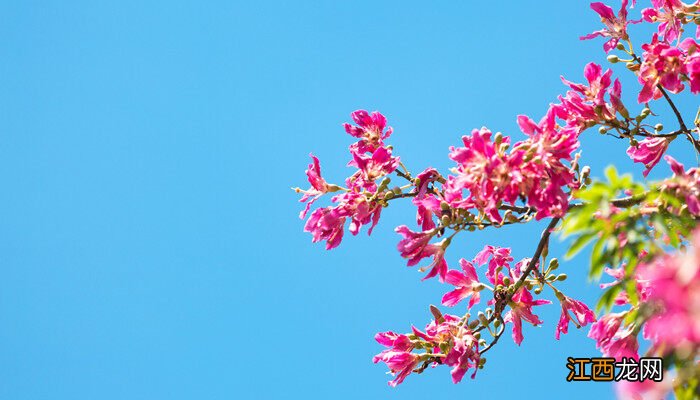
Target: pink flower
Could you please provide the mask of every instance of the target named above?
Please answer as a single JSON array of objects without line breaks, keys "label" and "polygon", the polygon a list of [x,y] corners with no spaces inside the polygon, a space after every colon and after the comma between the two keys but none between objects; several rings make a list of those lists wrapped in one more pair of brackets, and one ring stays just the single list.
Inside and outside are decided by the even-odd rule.
[{"label": "pink flower", "polygon": [[350,191],[334,196],[332,200],[337,206],[316,209],[311,215],[305,224],[304,231],[312,234],[312,242],[317,242],[323,240],[327,241],[326,249],[330,250],[338,246],[342,240],[345,222],[349,217],[350,221],[349,230],[354,235],[358,234],[362,225],[371,224],[367,234],[369,235],[378,222],[380,217],[382,208],[378,203],[369,201],[365,195],[354,191]]},{"label": "pink flower", "polygon": [[[494,221],[499,223],[502,219],[498,210],[499,202],[503,201],[511,203],[516,201],[520,193],[518,171],[521,158],[508,156],[501,145],[491,141],[491,133],[486,127],[479,130],[473,130],[470,136],[462,136],[464,147],[451,147],[449,157],[458,164],[457,169],[457,176],[450,176],[444,186],[445,192],[445,199],[452,207],[465,209],[474,207],[485,212]],[[469,197],[463,197],[463,190],[469,190]],[[501,143],[508,144],[510,138],[503,138]]]},{"label": "pink flower", "polygon": [[387,122],[385,117],[380,113],[376,111],[370,114],[365,110],[358,110],[350,114],[352,119],[359,126],[354,126],[348,123],[343,124],[346,132],[352,136],[360,139],[353,147],[358,153],[373,152],[378,148],[383,146],[383,140],[389,137],[394,130],[390,127],[384,132]]},{"label": "pink flower", "polygon": [[627,21],[627,0],[623,0],[622,4],[617,16],[615,16],[614,11],[608,6],[602,3],[598,2],[591,3],[590,7],[601,16],[601,22],[605,25],[605,29],[600,30],[581,37],[581,40],[591,39],[599,36],[611,38],[605,42],[603,48],[606,53],[615,48],[620,39],[625,40],[628,38],[627,29],[628,24],[638,23],[640,21]]},{"label": "pink flower", "polygon": [[652,23],[659,22],[658,33],[667,42],[672,42],[679,37],[681,30],[681,19],[677,14],[684,11],[684,4],[679,0],[652,0],[653,8],[647,8],[642,10],[642,16],[645,21]]},{"label": "pink flower", "polygon": [[568,199],[563,187],[577,188],[574,172],[561,161],[572,159],[572,154],[579,146],[577,130],[570,127],[560,128],[556,122],[556,115],[560,110],[553,105],[538,125],[528,117],[523,115],[517,117],[522,132],[530,136],[527,140],[516,143],[512,152],[519,152],[523,158],[523,163],[518,177],[523,176],[523,190],[527,196],[527,202],[529,206],[537,210],[536,219],[540,219],[551,216],[562,216],[568,208]]},{"label": "pink flower", "polygon": [[647,137],[635,146],[630,146],[626,152],[635,163],[643,163],[646,168],[643,174],[646,177],[654,166],[658,163],[668,147],[672,139],[663,137]]},{"label": "pink flower", "polygon": [[636,335],[627,330],[627,332],[619,333],[614,336],[610,342],[608,342],[606,347],[602,348],[604,357],[612,357],[619,361],[623,358],[639,360],[638,351],[639,346]]},{"label": "pink flower", "polygon": [[329,250],[338,246],[342,240],[344,229],[345,217],[340,216],[336,208],[330,207],[317,209],[311,214],[304,227],[304,231],[312,233],[312,242],[316,243],[321,240],[327,240],[326,249]]},{"label": "pink flower", "polygon": [[417,214],[416,218],[417,222],[421,227],[423,231],[427,231],[436,227],[432,216],[441,214],[441,202],[438,198],[431,194],[420,198],[416,197],[411,201],[417,208]]},{"label": "pink flower", "polygon": [[[688,55],[685,62],[684,71],[689,80],[690,88],[691,92],[695,94],[700,93],[700,45],[691,38],[688,38],[682,41],[679,47],[685,51]],[[700,32],[700,24],[698,27],[698,32]]]},{"label": "pink flower", "polygon": [[454,368],[451,371],[452,380],[455,384],[460,382],[465,374],[470,369],[475,369],[470,378],[474,379],[477,372],[480,359],[480,355],[478,345],[478,341],[471,333],[465,332],[461,335],[454,337],[454,344],[444,360],[445,364]]},{"label": "pink flower", "polygon": [[532,311],[532,307],[551,303],[550,301],[542,299],[534,300],[530,292],[526,288],[521,288],[512,298],[509,304],[511,308],[504,317],[504,322],[513,322],[512,334],[513,340],[519,346],[524,338],[522,332],[522,319],[536,326],[542,323],[538,316],[534,315]]},{"label": "pink flower", "polygon": [[[617,78],[611,88],[611,78],[612,72],[609,68],[604,73],[600,65],[593,63],[588,63],[584,69],[584,75],[588,81],[588,85],[573,83],[561,76],[562,82],[572,89],[566,93],[566,96],[558,96],[562,104],[557,111],[567,122],[567,126],[574,127],[579,133],[601,121],[607,121],[615,119],[617,112],[626,113],[626,109],[621,100],[621,85]],[[610,104],[606,102],[604,98],[607,92],[610,96]]]},{"label": "pink flower", "polygon": [[307,202],[307,200],[311,199],[306,205],[304,210],[300,214],[301,219],[305,218],[312,204],[321,196],[329,191],[329,186],[323,178],[322,179],[320,164],[318,158],[310,154],[313,162],[309,164],[308,168],[305,172],[311,185],[311,189],[303,190],[296,189],[304,194],[303,195],[299,202]]},{"label": "pink flower", "polygon": [[596,341],[596,347],[605,353],[614,336],[616,335],[626,313],[611,313],[603,316],[591,325],[588,336]]},{"label": "pink flower", "polygon": [[410,339],[407,335],[401,334],[397,334],[388,330],[387,332],[380,332],[375,335],[375,340],[380,344],[393,350],[400,351],[409,351],[414,347]]},{"label": "pink flower", "polygon": [[611,78],[612,70],[608,69],[603,73],[602,67],[598,64],[591,62],[586,65],[584,69],[584,76],[587,80],[589,84],[588,86],[571,82],[567,80],[562,76],[561,79],[563,83],[582,95],[588,100],[592,101],[597,105],[605,105],[604,96],[612,81]]},{"label": "pink flower", "polygon": [[445,247],[450,243],[445,240],[437,244],[428,244],[434,234],[432,231],[426,232],[414,232],[404,225],[396,227],[395,231],[404,237],[399,243],[397,247],[402,257],[408,259],[407,266],[415,266],[422,259],[428,257],[433,257],[432,264],[420,268],[420,272],[430,268],[430,270],[423,280],[439,275],[439,280],[443,283],[446,276],[448,268],[447,263],[444,259]]},{"label": "pink flower", "polygon": [[651,400],[666,399],[669,393],[671,393],[673,389],[673,380],[666,377],[665,375],[662,382],[656,382],[652,380],[636,381],[621,380],[613,385],[618,399],[623,400]]},{"label": "pink flower", "polygon": [[456,287],[456,289],[445,294],[442,299],[443,304],[450,307],[454,306],[464,299],[471,297],[468,306],[470,308],[480,301],[480,291],[484,286],[479,282],[474,265],[464,259],[460,259],[459,263],[463,272],[455,270],[451,270],[447,272],[445,280],[447,283]]},{"label": "pink flower", "polygon": [[458,333],[468,331],[461,324],[461,318],[450,314],[444,314],[439,322],[435,320],[426,325],[426,332],[424,333],[412,326],[413,333],[418,337],[428,342],[434,343],[437,346],[436,351],[440,351],[438,344],[447,342]]},{"label": "pink flower", "polygon": [[414,191],[417,199],[421,199],[425,197],[428,191],[428,185],[440,179],[440,175],[436,169],[432,168],[427,168],[422,172],[417,175],[416,178],[419,182]]},{"label": "pink flower", "polygon": [[375,191],[376,187],[375,180],[391,173],[398,167],[400,161],[398,157],[392,157],[390,149],[383,147],[379,147],[370,155],[363,155],[356,151],[352,151],[353,160],[347,165],[357,167],[358,171],[346,180],[346,184],[350,187],[354,187],[363,188],[369,191]]},{"label": "pink flower", "polygon": [[660,85],[672,93],[679,93],[685,88],[680,78],[684,70],[685,54],[678,48],[658,40],[658,36],[655,33],[651,43],[642,45],[643,52],[643,62],[640,68],[638,78],[643,87],[638,96],[638,103],[645,103],[652,99],[659,99],[662,95],[658,89],[656,85]]},{"label": "pink flower", "polygon": [[[565,296],[562,293],[560,300],[562,308],[562,313],[558,324],[556,328],[555,336],[558,341],[560,337],[560,333],[568,334],[568,326],[570,321],[573,321],[577,328],[596,321],[595,315],[584,303]],[[570,312],[572,313],[574,317],[571,316]]]},{"label": "pink flower", "polygon": [[500,272],[504,267],[510,275],[509,264],[513,259],[509,248],[503,248],[487,245],[474,257],[474,263],[478,265],[484,265],[488,262],[488,266],[486,274],[488,280],[495,285],[501,283],[501,277],[504,275]]},{"label": "pink flower", "polygon": [[419,355],[404,351],[387,351],[381,353],[374,357],[373,361],[375,364],[381,361],[385,363],[389,369],[391,373],[395,375],[395,378],[388,383],[390,386],[394,387],[403,382],[408,375],[410,374],[417,364],[419,359]]},{"label": "pink flower", "polygon": [[351,191],[334,196],[331,201],[339,204],[336,208],[340,216],[349,217],[350,219],[349,231],[354,235],[358,234],[362,225],[371,224],[367,234],[370,235],[378,222],[381,214],[382,207],[375,202],[370,202],[364,194]]},{"label": "pink flower", "polygon": [[665,355],[669,350],[686,345],[692,347],[700,344],[700,229],[696,229],[692,238],[693,246],[685,253],[680,253],[676,255],[668,255],[655,259],[652,263],[640,266],[640,274],[650,281],[649,295],[647,301],[661,308],[661,311],[649,319],[644,326],[644,337],[651,340],[655,349],[659,349]]},{"label": "pink flower", "polygon": [[665,191],[672,193],[678,197],[685,199],[685,203],[690,213],[696,216],[700,216],[700,168],[692,168],[686,171],[684,166],[668,155],[664,158],[670,165],[674,174],[673,178],[663,182],[662,186]]}]

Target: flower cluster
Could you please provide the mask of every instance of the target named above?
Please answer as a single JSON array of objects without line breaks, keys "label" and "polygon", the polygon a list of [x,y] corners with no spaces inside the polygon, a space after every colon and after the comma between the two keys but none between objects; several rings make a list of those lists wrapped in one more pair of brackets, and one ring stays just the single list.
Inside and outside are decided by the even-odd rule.
[{"label": "flower cluster", "polygon": [[[454,307],[467,300],[467,314],[461,318],[451,315],[444,315],[436,308],[430,307],[436,318],[426,328],[425,333],[415,328],[410,334],[398,334],[391,332],[378,333],[375,338],[381,344],[389,348],[374,357],[374,362],[384,362],[396,377],[388,383],[393,386],[401,383],[410,372],[421,372],[429,365],[435,366],[443,364],[453,367],[452,376],[455,383],[459,382],[467,370],[474,368],[473,379],[477,367],[481,367],[486,360],[483,355],[505,331],[505,324],[511,324],[512,337],[517,346],[523,342],[523,321],[537,327],[544,322],[534,313],[534,307],[552,303],[546,299],[536,299],[532,292],[541,293],[544,285],[551,286],[561,304],[562,313],[555,332],[556,340],[560,339],[560,334],[568,332],[569,323],[573,322],[578,328],[596,321],[594,314],[583,302],[570,298],[559,291],[552,283],[566,277],[552,274],[558,264],[554,260],[546,270],[539,272],[540,279],[524,279],[523,274],[531,264],[531,259],[526,258],[511,266],[513,260],[510,249],[491,246],[486,246],[471,260],[459,259],[460,270],[446,270],[444,282],[454,288],[442,296],[442,305],[449,307]],[[485,290],[493,294],[484,311],[479,311],[473,319],[473,307],[480,303],[482,294]],[[414,237],[405,227],[399,227],[400,232],[406,236],[407,244],[412,239],[418,240],[420,234]],[[480,332],[486,329],[495,338],[490,345],[482,337]],[[485,266],[483,283],[479,278],[477,268]],[[412,248],[402,247],[407,253],[412,253]],[[415,353],[421,350],[427,351],[423,353]]]},{"label": "flower cluster", "polygon": [[670,156],[665,156],[666,160],[670,165],[673,172],[673,177],[662,182],[661,187],[662,190],[672,194],[677,198],[683,199],[688,211],[695,216],[700,216],[700,168],[691,168],[686,171],[685,167]]},{"label": "flower cluster", "polygon": [[[692,246],[684,252],[671,255],[662,254],[639,266],[633,276],[639,298],[638,304],[632,304],[626,294],[617,297],[615,304],[628,307],[626,311],[607,313],[592,325],[588,336],[596,341],[597,346],[606,357],[639,359],[639,332],[651,345],[646,355],[684,360],[692,365],[696,361],[694,355],[700,346],[700,230],[696,230],[692,238]],[[629,396],[638,396],[659,391],[666,393],[672,388],[666,383],[628,383],[620,390]],[[626,273],[620,269],[608,271],[617,281],[603,286],[617,285]]]},{"label": "flower cluster", "polygon": [[[391,332],[383,332],[376,335],[375,340],[382,345],[389,348],[376,355],[373,359],[374,363],[384,362],[395,377],[388,385],[395,386],[401,383],[412,372],[421,372],[429,365],[436,366],[442,364],[452,367],[451,374],[454,383],[459,383],[467,372],[472,369],[471,379],[475,377],[478,368],[482,366],[479,350],[479,336],[466,327],[463,320],[456,316],[447,314],[443,315],[435,310],[436,315],[434,320],[427,325],[424,332],[414,327],[410,334],[398,334]],[[423,367],[417,369],[418,363],[424,363]]]},{"label": "flower cluster", "polygon": [[[311,155],[313,161],[306,172],[311,188],[304,190],[296,188],[297,192],[304,193],[300,201],[307,203],[299,218],[305,218],[312,204],[324,194],[332,192],[341,192],[330,199],[336,206],[319,208],[312,212],[305,225],[304,230],[312,234],[313,242],[325,240],[327,250],[338,246],[342,240],[346,221],[350,220],[349,231],[356,236],[363,225],[371,224],[367,234],[371,234],[381,215],[383,195],[377,181],[395,171],[400,163],[399,157],[393,157],[391,148],[385,145],[384,140],[392,134],[392,127],[386,127],[386,118],[376,111],[371,114],[363,110],[357,110],[350,115],[357,125],[344,124],[346,132],[359,140],[350,146],[351,160],[348,165],[358,170],[345,180],[346,188],[328,184],[322,176],[319,159]],[[385,184],[389,182],[387,177]]]},{"label": "flower cluster", "polygon": [[679,93],[685,89],[684,80],[690,81],[691,93],[700,93],[700,76],[697,72],[700,68],[700,56],[698,43],[693,38],[687,38],[677,46],[660,40],[657,34],[650,43],[642,45],[644,52],[642,56],[643,60],[639,69],[639,81],[643,85],[637,100],[642,103],[661,98],[662,94],[660,87],[674,93]]},{"label": "flower cluster", "polygon": [[[325,241],[328,250],[341,244],[346,225],[353,236],[366,224],[370,235],[391,200],[409,199],[415,208],[416,229],[403,224],[394,229],[400,238],[396,249],[408,265],[448,286],[441,299],[442,306],[464,310],[462,316],[443,314],[432,305],[433,320],[422,331],[414,327],[409,333],[381,332],[374,339],[387,348],[374,357],[374,363],[384,362],[394,377],[388,384],[395,387],[413,373],[421,373],[430,366],[449,365],[453,382],[460,382],[468,371],[473,379],[486,360],[485,355],[508,329],[518,347],[524,341],[523,323],[538,326],[543,324],[534,307],[552,303],[541,294],[550,288],[562,310],[553,335],[559,340],[572,324],[578,328],[590,325],[589,335],[605,357],[639,359],[641,339],[652,344],[646,354],[663,357],[674,365],[679,379],[691,380],[683,367],[696,368],[700,345],[700,230],[695,230],[692,249],[666,255],[669,246],[680,247],[700,218],[700,168],[687,168],[666,154],[676,137],[685,137],[700,156],[700,110],[692,126],[686,123],[669,95],[683,92],[687,86],[692,94],[700,93],[700,0],[690,5],[677,0],[651,0],[651,7],[643,9],[639,21],[628,18],[629,0],[623,0],[618,13],[604,3],[592,2],[591,7],[600,17],[604,28],[581,38],[606,37],[603,47],[609,63],[623,62],[639,83],[638,103],[645,103],[638,115],[632,115],[622,100],[622,84],[612,71],[592,62],[583,67],[584,84],[561,78],[566,88],[538,122],[522,114],[516,120],[524,136],[518,140],[483,127],[461,137],[462,145],[450,147],[448,157],[456,164],[445,176],[432,166],[413,176],[385,142],[394,133],[383,114],[361,110],[351,113],[354,124],[344,123],[345,132],[357,140],[349,146],[351,172],[342,186],[330,183],[322,176],[319,159],[313,156],[306,173],[310,186],[307,190],[296,188],[305,206],[299,217],[308,218],[303,229],[312,235],[312,242]],[[591,260],[591,276],[600,276],[604,271],[615,280],[601,285],[606,291],[600,304],[624,309],[602,314],[598,319],[588,305],[564,294],[558,284],[567,275],[555,273],[560,261],[548,258],[549,236],[563,218],[565,232],[579,235],[568,253],[575,253],[589,242],[596,241]],[[594,126],[601,134],[630,141],[627,156],[645,166],[644,177],[665,157],[674,176],[648,187],[634,183],[630,178],[606,171],[609,183],[592,182],[589,166],[579,167],[580,136]],[[449,269],[447,251],[459,233],[539,220],[551,217],[532,257],[515,262],[509,248],[488,245],[471,259],[459,258],[457,269]],[[651,101],[663,98],[670,106],[680,126],[674,131],[664,131],[663,124],[649,124]],[[619,385],[621,396],[662,396],[675,385],[644,382]],[[653,37],[636,52],[628,31],[630,25],[644,22],[656,25]],[[330,193],[332,205],[311,210],[313,203]],[[393,174],[404,186],[389,186]],[[693,37],[687,36],[690,24],[697,24]]]},{"label": "flower cluster", "polygon": [[627,10],[628,0],[622,0],[622,6],[616,16],[613,9],[603,3],[597,2],[591,3],[591,7],[601,18],[601,22],[604,24],[605,28],[580,38],[583,40],[592,39],[599,36],[611,38],[605,42],[603,47],[606,53],[615,48],[620,40],[627,40],[629,37],[627,31],[627,26],[641,21],[627,21],[628,14]]}]

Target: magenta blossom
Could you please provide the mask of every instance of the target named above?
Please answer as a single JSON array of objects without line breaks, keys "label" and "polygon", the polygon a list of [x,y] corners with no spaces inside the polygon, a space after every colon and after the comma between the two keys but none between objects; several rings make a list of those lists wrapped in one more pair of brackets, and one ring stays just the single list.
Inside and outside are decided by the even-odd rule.
[{"label": "magenta blossom", "polygon": [[652,0],[653,8],[647,8],[642,10],[642,16],[645,21],[652,23],[659,23],[658,30],[658,34],[667,42],[673,42],[680,36],[681,28],[681,19],[677,14],[684,12],[684,4],[679,0]]},{"label": "magenta blossom", "polygon": [[345,122],[344,127],[346,132],[352,136],[360,139],[353,147],[358,153],[373,152],[378,148],[383,146],[383,141],[392,134],[393,130],[390,126],[385,130],[387,122],[386,118],[380,113],[375,111],[370,114],[365,110],[358,110],[350,114],[357,127]]},{"label": "magenta blossom", "polygon": [[659,99],[663,94],[658,90],[657,85],[660,85],[672,93],[679,93],[684,89],[684,85],[681,81],[681,75],[684,71],[685,54],[678,48],[658,40],[658,36],[655,34],[651,43],[642,45],[643,52],[643,62],[639,70],[638,78],[643,87],[638,96],[638,103],[645,103],[652,99]]},{"label": "magenta blossom", "polygon": [[378,222],[380,217],[382,208],[378,203],[369,201],[365,195],[357,192],[346,192],[333,197],[332,201],[340,204],[337,208],[340,216],[350,217],[351,221],[349,227],[349,231],[354,235],[358,234],[362,225],[371,224],[367,234],[370,235]]},{"label": "magenta blossom", "polygon": [[568,199],[563,187],[577,188],[574,172],[561,161],[571,160],[573,151],[577,149],[579,145],[577,129],[570,127],[560,128],[556,122],[558,107],[552,106],[538,124],[525,115],[518,116],[518,123],[523,133],[529,135],[528,139],[515,144],[512,152],[519,152],[523,158],[523,164],[518,177],[523,176],[524,183],[523,191],[527,194],[527,202],[529,206],[537,210],[536,219],[540,219],[552,216],[562,216],[568,208]]},{"label": "magenta blossom", "polygon": [[468,305],[469,309],[479,302],[480,298],[480,291],[483,289],[484,285],[480,283],[473,264],[464,259],[460,259],[459,262],[463,272],[455,270],[451,270],[447,272],[445,280],[448,284],[455,286],[455,290],[449,292],[444,295],[442,299],[442,304],[451,307],[456,305],[464,299],[471,297]]},{"label": "magenta blossom", "polygon": [[444,258],[445,248],[450,243],[445,240],[437,244],[429,244],[434,234],[432,231],[426,232],[414,232],[404,225],[396,227],[395,231],[404,237],[399,243],[397,247],[402,257],[408,259],[407,266],[415,266],[422,259],[428,257],[433,257],[432,264],[420,268],[420,271],[424,271],[430,268],[430,270],[423,280],[439,275],[439,280],[443,283],[447,273],[448,265]]},{"label": "magenta blossom", "polygon": [[558,341],[561,333],[568,334],[568,326],[571,320],[579,328],[588,324],[596,321],[594,313],[582,302],[575,300],[557,292],[557,297],[560,298],[560,302],[562,307],[562,313],[556,329],[555,337]]},{"label": "magenta blossom", "polygon": [[534,301],[531,293],[524,287],[514,294],[509,304],[511,308],[504,317],[504,322],[513,322],[512,335],[515,344],[520,345],[524,338],[522,331],[522,319],[536,326],[543,323],[538,316],[534,315],[532,311],[532,307],[552,303],[548,300],[540,299]]},{"label": "magenta blossom", "polygon": [[595,105],[601,105],[605,104],[603,97],[610,86],[612,82],[612,70],[608,69],[603,73],[602,67],[598,64],[591,62],[584,67],[584,76],[590,84],[586,85],[574,83],[567,80],[562,76],[561,79],[563,83],[582,95],[588,100],[592,101]]},{"label": "magenta blossom", "polygon": [[[691,92],[696,94],[700,93],[700,45],[695,40],[688,38],[681,42],[679,47],[685,51],[688,55],[685,61],[684,70],[684,74],[688,77]],[[700,25],[698,25],[698,30],[700,33]]]},{"label": "magenta blossom", "polygon": [[[465,209],[474,207],[485,212],[493,221],[498,222],[502,220],[498,208],[500,202],[514,203],[520,193],[518,172],[521,159],[519,155],[512,157],[505,153],[505,149],[501,144],[505,145],[509,144],[509,138],[503,138],[500,144],[491,140],[491,132],[486,128],[472,130],[471,136],[462,136],[464,147],[451,147],[449,157],[458,164],[456,176],[449,176],[445,185],[445,199],[452,207]],[[463,197],[463,190],[469,191],[468,197]]]},{"label": "magenta blossom", "polygon": [[374,357],[373,361],[375,364],[381,361],[385,363],[389,369],[391,373],[395,375],[395,378],[387,383],[391,386],[394,387],[403,382],[416,366],[419,360],[419,356],[410,352],[402,351],[385,351]]},{"label": "magenta blossom", "polygon": [[312,204],[321,196],[329,191],[329,186],[323,178],[322,179],[321,172],[320,163],[317,157],[312,154],[309,155],[312,159],[312,164],[309,164],[308,168],[305,172],[311,185],[311,188],[304,190],[296,189],[300,192],[304,194],[303,195],[299,202],[308,202],[305,207],[305,208],[300,214],[301,219],[305,218]]},{"label": "magenta blossom", "polygon": [[488,266],[486,274],[488,280],[495,285],[499,284],[501,280],[499,277],[503,276],[500,270],[505,269],[510,275],[510,266],[509,264],[513,259],[509,248],[504,248],[487,245],[475,257],[473,261],[478,265],[484,265],[488,262]]},{"label": "magenta blossom", "polygon": [[605,354],[612,340],[617,333],[621,325],[626,313],[611,313],[603,316],[591,325],[588,336],[596,341],[596,347],[600,349]]},{"label": "magenta blossom", "polygon": [[622,379],[614,385],[615,390],[618,399],[643,400],[648,400],[667,399],[669,394],[673,391],[673,379],[668,378],[668,371],[665,372],[662,382],[657,382],[652,380],[646,379],[643,381],[630,381]]},{"label": "magenta blossom", "polygon": [[673,178],[663,182],[662,185],[665,191],[675,194],[677,197],[685,199],[685,203],[690,213],[696,216],[700,216],[700,168],[691,168],[686,171],[684,166],[670,156],[665,156],[665,160],[669,163],[674,174]]},{"label": "magenta blossom", "polygon": [[[579,133],[588,128],[602,121],[608,121],[616,118],[616,113],[626,114],[627,112],[621,100],[621,84],[617,78],[613,83],[611,77],[613,71],[609,69],[604,72],[600,65],[593,63],[588,63],[584,69],[584,75],[588,82],[588,85],[570,82],[561,76],[562,82],[571,88],[564,96],[558,96],[562,104],[554,110],[559,116],[567,121],[567,126],[574,127]],[[610,104],[605,101],[605,93],[609,94]]]},{"label": "magenta blossom", "polygon": [[628,39],[627,28],[628,24],[633,24],[641,21],[627,21],[627,8],[628,0],[623,0],[620,9],[616,17],[612,8],[602,3],[598,2],[591,3],[590,7],[601,16],[601,22],[605,25],[604,29],[592,33],[581,37],[581,40],[591,39],[599,36],[611,38],[602,45],[606,53],[616,47],[619,41]]},{"label": "magenta blossom", "polygon": [[441,211],[441,200],[431,194],[420,198],[416,197],[411,201],[417,208],[417,214],[416,218],[417,222],[422,228],[423,231],[431,230],[436,227],[432,217],[435,215],[440,215]]},{"label": "magenta blossom", "polygon": [[647,301],[654,304],[662,310],[647,321],[644,327],[644,337],[652,341],[654,348],[661,350],[665,353],[672,349],[684,346],[691,347],[700,345],[700,230],[696,230],[693,237],[693,246],[686,253],[673,256],[668,255],[655,259],[653,263],[642,266],[640,273],[651,282]]},{"label": "magenta blossom", "polygon": [[646,177],[654,166],[658,163],[668,147],[673,138],[659,137],[648,137],[635,145],[631,145],[626,152],[635,163],[643,163],[646,168],[642,174]]},{"label": "magenta blossom", "polygon": [[444,360],[445,364],[454,368],[451,371],[452,381],[456,384],[460,382],[465,374],[470,369],[474,369],[471,378],[474,379],[477,372],[480,359],[478,340],[469,332],[463,332],[462,334],[454,337],[453,341],[454,343]]},{"label": "magenta blossom", "polygon": [[317,242],[323,240],[327,241],[326,247],[327,251],[338,246],[342,240],[346,218],[340,215],[337,209],[332,207],[316,209],[311,215],[304,226],[304,231],[312,233],[312,242]]},{"label": "magenta blossom", "polygon": [[427,168],[416,176],[417,185],[415,189],[416,197],[417,199],[421,199],[425,197],[428,191],[428,185],[440,179],[441,177],[439,173],[436,169],[432,168]]},{"label": "magenta blossom", "polygon": [[619,361],[623,358],[638,360],[639,359],[638,350],[639,346],[636,335],[629,331],[618,332],[607,345],[607,346],[602,349],[604,357],[612,357]]},{"label": "magenta blossom", "polygon": [[398,157],[393,157],[390,149],[383,147],[379,147],[370,155],[364,155],[356,151],[352,151],[353,160],[349,162],[348,166],[354,166],[358,168],[357,172],[346,180],[346,184],[350,187],[354,187],[363,188],[369,191],[376,191],[376,187],[375,180],[391,173],[398,167],[400,161]]}]

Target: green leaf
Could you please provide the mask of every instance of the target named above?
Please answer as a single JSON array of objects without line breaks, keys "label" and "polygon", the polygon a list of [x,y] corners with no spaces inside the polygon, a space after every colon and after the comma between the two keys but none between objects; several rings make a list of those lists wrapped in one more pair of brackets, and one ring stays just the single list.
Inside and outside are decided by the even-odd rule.
[{"label": "green leaf", "polygon": [[596,305],[596,312],[604,311],[609,311],[612,307],[614,305],[614,301],[618,294],[622,289],[620,284],[615,284],[617,285],[612,286],[606,290],[598,301]]},{"label": "green leaf", "polygon": [[590,242],[597,237],[597,232],[588,232],[581,235],[577,237],[569,248],[565,255],[565,259],[569,260],[577,254]]}]

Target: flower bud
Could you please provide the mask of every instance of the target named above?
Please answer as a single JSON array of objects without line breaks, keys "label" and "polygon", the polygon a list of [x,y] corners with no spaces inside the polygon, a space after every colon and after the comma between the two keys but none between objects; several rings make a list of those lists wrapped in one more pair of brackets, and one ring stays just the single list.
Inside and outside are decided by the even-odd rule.
[{"label": "flower bud", "polygon": [[502,322],[498,319],[496,319],[493,324],[495,328],[496,328],[500,327],[501,323]]},{"label": "flower bud", "polygon": [[607,61],[611,63],[615,63],[619,62],[619,57],[616,55],[612,54],[607,56]]},{"label": "flower bud", "polygon": [[617,46],[615,47],[619,50],[624,50],[625,48],[624,44],[622,42],[618,42]]},{"label": "flower bud", "polygon": [[552,271],[557,269],[559,265],[559,262],[557,258],[552,258],[549,263],[549,270]]},{"label": "flower bud", "polygon": [[580,176],[580,178],[584,183],[589,184],[590,176],[590,171],[591,171],[589,166],[584,166],[581,171]]},{"label": "flower bud", "polygon": [[393,198],[395,194],[394,193],[393,191],[387,191],[386,193],[385,191],[384,198],[385,200],[389,200]]},{"label": "flower bud", "polygon": [[641,111],[640,115],[644,117],[644,118],[648,116],[651,112],[651,110],[647,107],[646,107]]},{"label": "flower bud", "polygon": [[468,327],[471,330],[473,330],[477,328],[479,324],[479,321],[477,320],[471,320],[473,321],[469,322]]},{"label": "flower bud", "polygon": [[657,132],[662,131],[664,127],[663,124],[659,123],[655,125],[655,129]]},{"label": "flower bud", "polygon": [[448,203],[444,201],[443,200],[440,204],[440,207],[442,211],[446,211],[450,209],[450,207]]},{"label": "flower bud", "polygon": [[604,135],[605,134],[609,131],[608,130],[606,127],[602,126],[600,127],[599,127],[598,131],[599,133]]},{"label": "flower bud", "polygon": [[450,223],[451,218],[447,215],[443,215],[440,219],[442,226],[448,226]]},{"label": "flower bud", "polygon": [[555,295],[560,302],[563,302],[566,298],[566,297],[563,293],[558,290],[554,289]]},{"label": "flower bud", "polygon": [[510,286],[511,282],[512,283],[510,278],[506,276],[506,277],[503,278],[503,282],[505,286]]},{"label": "flower bud", "polygon": [[542,288],[540,287],[538,287],[534,289],[534,293],[538,295],[542,292]]},{"label": "flower bud", "polygon": [[503,137],[502,133],[501,132],[497,132],[494,136],[494,142],[496,145],[500,145],[502,141]]},{"label": "flower bud", "polygon": [[565,281],[567,278],[568,277],[567,274],[564,273],[559,275],[556,277],[557,282],[558,281]]},{"label": "flower bud", "polygon": [[628,69],[632,71],[636,71],[639,69],[639,65],[633,62],[630,62],[626,63],[627,70]]}]

